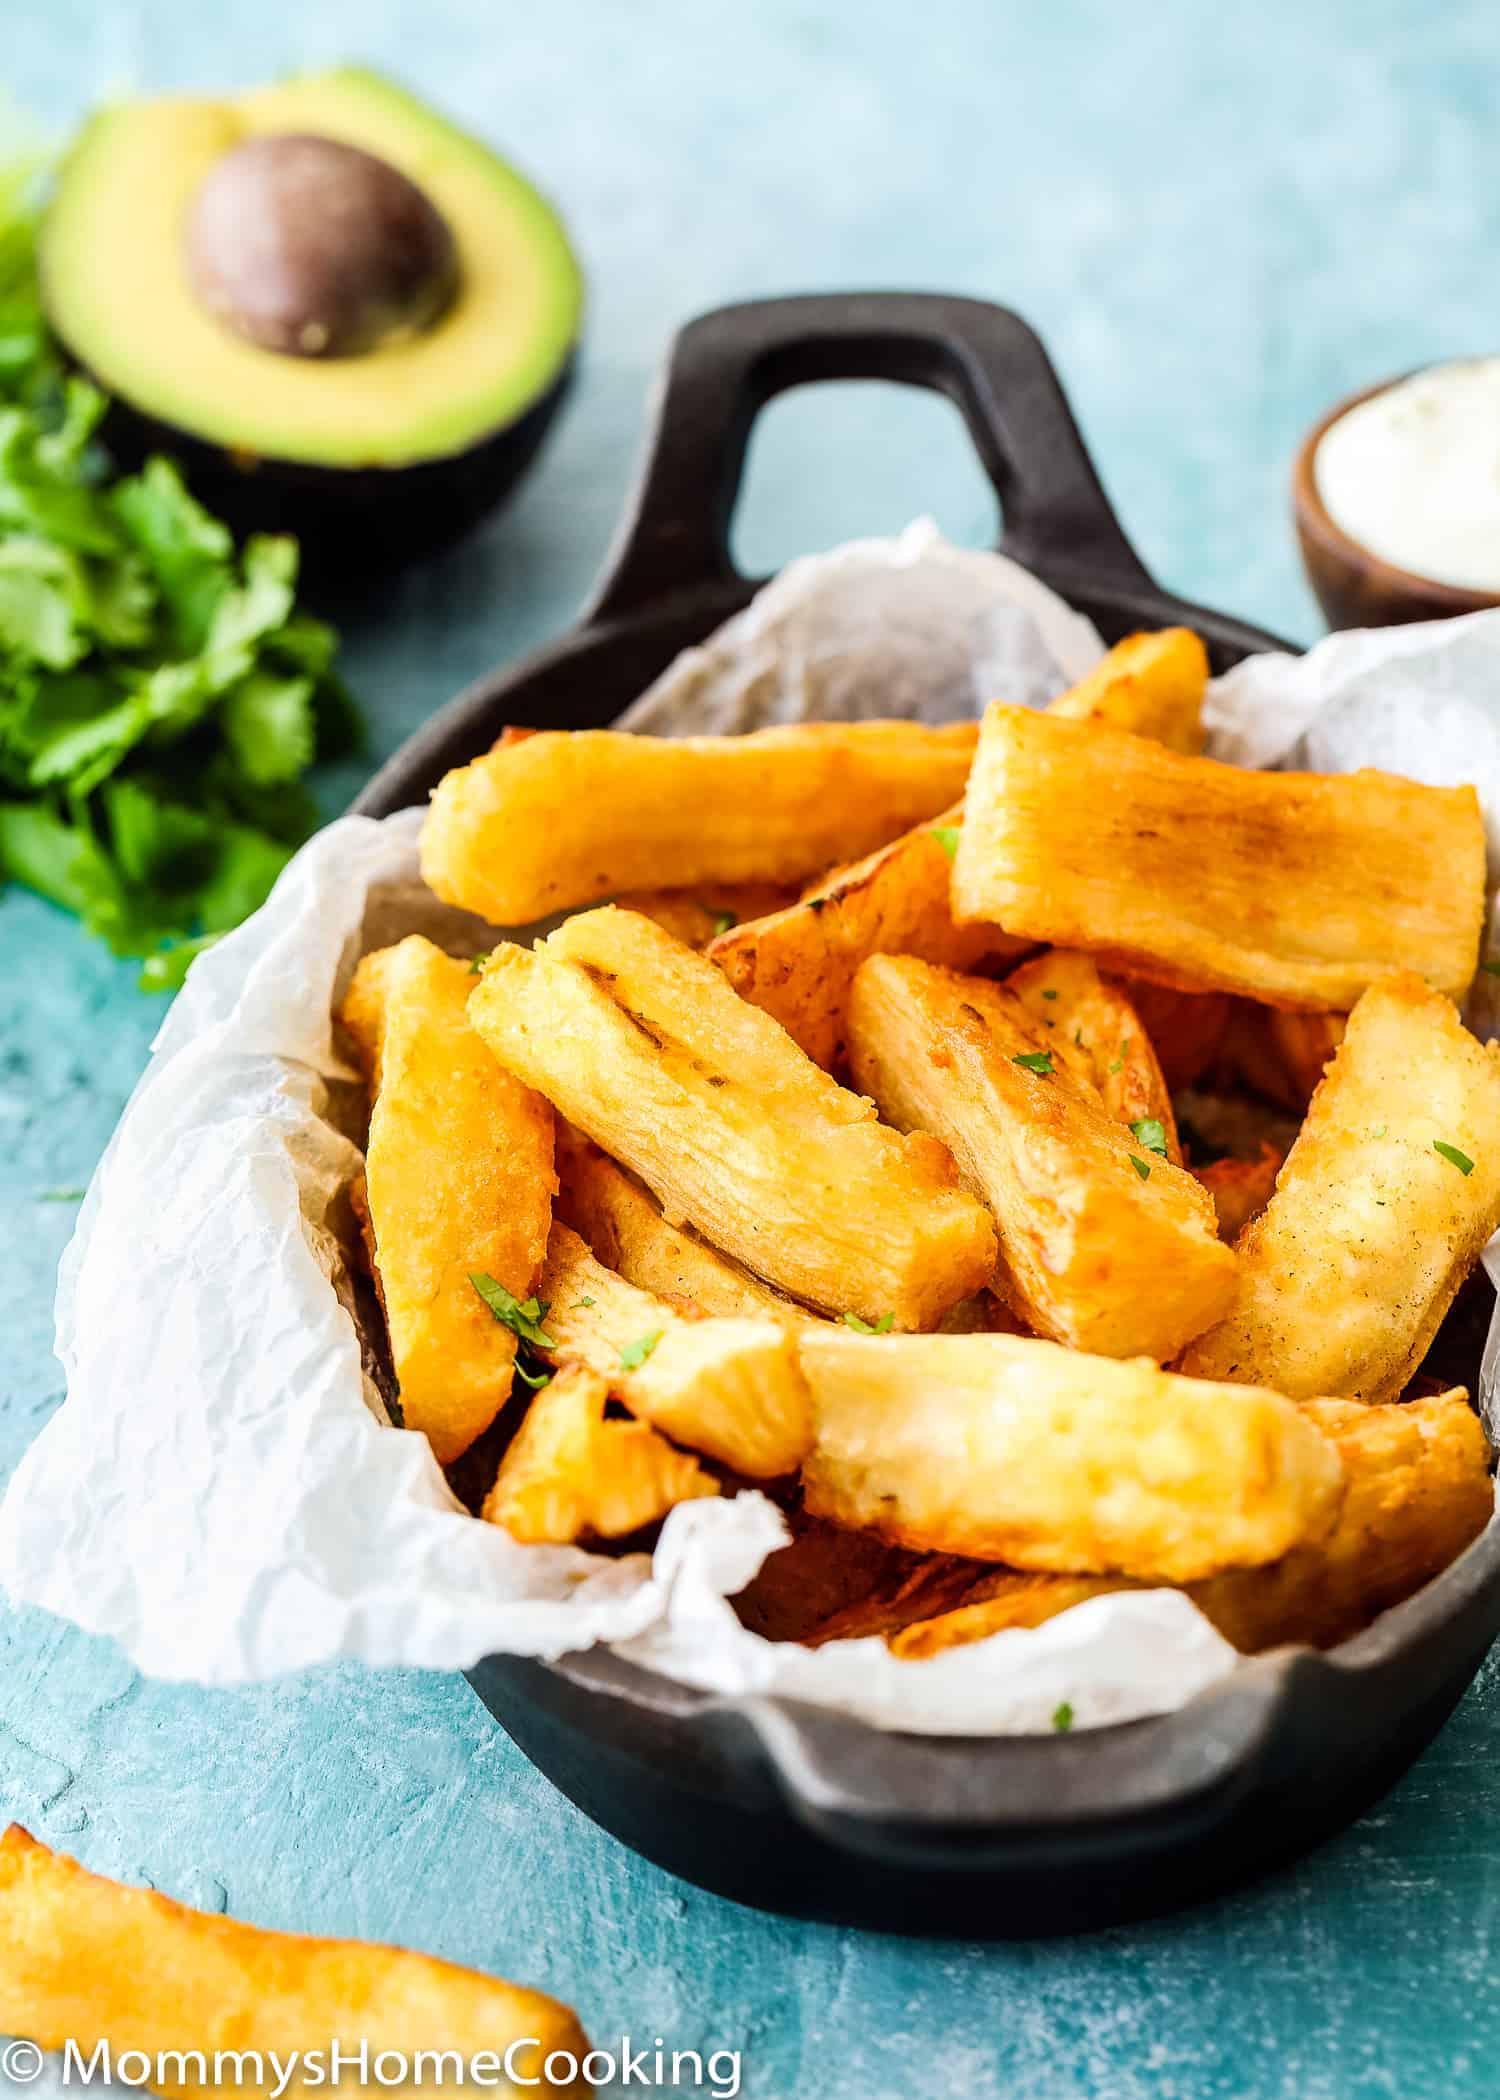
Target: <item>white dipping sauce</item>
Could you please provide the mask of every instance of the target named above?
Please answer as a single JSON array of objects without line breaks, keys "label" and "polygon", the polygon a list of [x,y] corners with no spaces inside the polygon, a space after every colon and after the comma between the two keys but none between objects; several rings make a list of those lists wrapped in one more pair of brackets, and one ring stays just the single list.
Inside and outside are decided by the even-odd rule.
[{"label": "white dipping sauce", "polygon": [[1336,420],[1320,439],[1313,462],[1316,487],[1325,509],[1340,528],[1376,556],[1433,581],[1500,594],[1500,356],[1437,365],[1374,395]]}]

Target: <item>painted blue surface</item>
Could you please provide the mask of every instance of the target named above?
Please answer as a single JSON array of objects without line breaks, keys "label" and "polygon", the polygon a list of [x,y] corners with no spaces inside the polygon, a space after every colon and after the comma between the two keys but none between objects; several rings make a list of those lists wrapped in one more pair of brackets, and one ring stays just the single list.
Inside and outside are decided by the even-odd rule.
[{"label": "painted blue surface", "polygon": [[[8,0],[2,42],[10,92],[60,127],[111,88],[213,86],[355,55],[388,66],[514,151],[561,200],[592,275],[588,351],[568,418],[522,502],[459,552],[371,606],[352,632],[349,661],[384,753],[466,679],[566,624],[602,554],[629,473],[651,368],[677,319],[732,296],[869,284],[958,290],[1010,301],[1044,331],[1123,516],[1164,582],[1300,637],[1316,631],[1284,518],[1287,459],[1298,433],[1337,391],[1438,354],[1494,348],[1500,201],[1493,111],[1500,78],[1500,21],[1489,1],[1271,0],[1254,9],[1051,0],[1045,5],[747,0],[737,11],[678,0],[557,0],[530,10],[481,0],[312,0],[233,9],[184,0]],[[533,1774],[456,1680],[340,1671],[234,1695],[141,1684],[116,1654],[36,1615],[0,1616],[0,1807],[101,1869],[278,1926],[397,1939],[534,1982],[575,2002],[599,2040],[630,2032],[745,2050],[745,2092],[771,2100],[1074,2100],[1346,2100],[1494,2092],[1500,1991],[1491,1945],[1500,1935],[1500,1676],[1489,1670],[1433,1752],[1356,1831],[1263,1887],[1179,1920],[1083,1942],[995,1949],[882,1941],[759,1918],[674,1883],[601,1836]],[[85,1181],[145,1055],[157,1010],[57,912],[15,893],[0,900],[0,1469],[8,1468],[61,1396],[50,1344],[50,1283],[72,1208],[42,1195]],[[849,391],[780,404],[758,442],[736,544],[752,568],[930,508],[956,537],[983,538],[990,501],[943,404]]]}]

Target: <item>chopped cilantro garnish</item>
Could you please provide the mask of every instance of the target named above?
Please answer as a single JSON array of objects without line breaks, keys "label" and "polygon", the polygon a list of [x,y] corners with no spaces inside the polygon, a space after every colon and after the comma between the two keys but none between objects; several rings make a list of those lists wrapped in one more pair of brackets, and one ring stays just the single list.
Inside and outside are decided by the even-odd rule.
[{"label": "chopped cilantro garnish", "polygon": [[939,843],[950,862],[954,861],[960,836],[960,826],[933,826],[930,833]]},{"label": "chopped cilantro garnish", "polygon": [[633,1341],[620,1351],[619,1366],[622,1371],[632,1371],[640,1367],[651,1355],[663,1337],[665,1330],[656,1330]]},{"label": "chopped cilantro garnish", "polygon": [[1500,960],[1488,960],[1481,963],[1480,967],[1483,972],[1496,976],[1500,976]]},{"label": "chopped cilantro garnish", "polygon": [[815,915],[820,915],[830,900],[825,897],[813,897],[805,900],[808,909]]},{"label": "chopped cilantro garnish", "polygon": [[296,606],[298,549],[292,538],[256,534],[241,544],[191,496],[174,462],[154,454],[136,474],[120,474],[98,437],[108,400],[84,378],[67,373],[42,316],[35,256],[35,219],[24,171],[0,170],[0,880],[21,883],[71,912],[118,954],[144,957],[143,989],[175,990],[197,953],[260,906],[290,856],[320,820],[302,779],[313,762],[358,748],[359,717],[334,673],[335,633]]},{"label": "chopped cilantro garnish", "polygon": [[480,951],[473,956],[469,965],[470,973],[476,975],[482,974],[483,968],[489,957],[490,951]]},{"label": "chopped cilantro garnish", "polygon": [[38,1191],[35,1200],[48,1203],[75,1203],[81,1200],[87,1191],[84,1186],[48,1188]]},{"label": "chopped cilantro garnish", "polygon": [[470,1273],[469,1280],[497,1321],[508,1327],[522,1340],[539,1347],[556,1347],[554,1338],[545,1332],[541,1324],[548,1312],[548,1305],[534,1296],[522,1302],[492,1277],[483,1272]]},{"label": "chopped cilantro garnish", "polygon": [[846,1312],[842,1317],[845,1324],[855,1332],[866,1335],[884,1335],[891,1331],[893,1324],[893,1314],[889,1312],[885,1313],[872,1325],[853,1312]]},{"label": "chopped cilantro garnish", "polygon": [[1121,1040],[1118,1054],[1108,1067],[1108,1073],[1112,1075],[1120,1071],[1124,1064],[1129,1048],[1129,1038]]},{"label": "chopped cilantro garnish", "polygon": [[1052,1725],[1055,1732],[1066,1733],[1072,1729],[1075,1717],[1073,1705],[1064,1699],[1056,1708],[1052,1717]]},{"label": "chopped cilantro garnish", "polygon": [[1052,1054],[1046,1050],[1030,1053],[1021,1053],[1013,1055],[1012,1062],[1040,1076],[1050,1076],[1053,1070]]},{"label": "chopped cilantro garnish", "polygon": [[1054,1001],[1058,998],[1059,994],[1057,988],[1044,988],[1042,992],[1042,996],[1045,1000]]},{"label": "chopped cilantro garnish", "polygon": [[549,1370],[543,1369],[531,1370],[521,1361],[519,1355],[512,1366],[515,1373],[528,1388],[535,1390],[544,1386],[550,1381],[552,1374]]},{"label": "chopped cilantro garnish", "polygon": [[574,1309],[586,1309],[594,1307],[596,1301],[590,1294],[580,1297],[575,1303]]},{"label": "chopped cilantro garnish", "polygon": [[1457,1147],[1442,1140],[1433,1140],[1434,1150],[1466,1176],[1472,1174],[1475,1161]]},{"label": "chopped cilantro garnish", "polygon": [[1129,1126],[1133,1136],[1145,1150],[1163,1157],[1167,1157],[1167,1142],[1163,1122],[1156,1118],[1143,1118],[1132,1122]]},{"label": "chopped cilantro garnish", "polygon": [[1129,1157],[1132,1165],[1139,1177],[1144,1180],[1149,1179],[1151,1170],[1148,1162],[1135,1154],[1130,1154]]},{"label": "chopped cilantro garnish", "polygon": [[738,924],[737,916],[733,911],[719,910],[713,913],[713,934],[717,938]]},{"label": "chopped cilantro garnish", "polygon": [[1080,1048],[1085,1048],[1084,1039],[1080,1028],[1075,1028],[1073,1040],[1075,1045]]}]

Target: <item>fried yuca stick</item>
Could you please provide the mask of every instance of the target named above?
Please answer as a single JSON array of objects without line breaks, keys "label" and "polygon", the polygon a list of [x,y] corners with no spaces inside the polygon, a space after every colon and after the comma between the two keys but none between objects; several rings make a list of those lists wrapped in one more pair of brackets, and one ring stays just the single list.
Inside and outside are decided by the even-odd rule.
[{"label": "fried yuca stick", "polygon": [[475,980],[470,968],[416,935],[361,960],[340,1011],[374,1089],[366,1163],[366,1203],[374,1240],[374,1257],[406,1428],[425,1432],[440,1463],[453,1461],[490,1425],[510,1392],[517,1337],[491,1317],[469,1280],[473,1272],[488,1273],[521,1299],[530,1295],[546,1247],[553,1188],[553,1115],[546,1101],[504,1070],[467,1023],[466,1008]]},{"label": "fried yuca stick", "polygon": [[1475,972],[1484,902],[1485,845],[1478,800],[1473,788],[1438,789],[1373,771],[1337,776],[1257,772],[1166,751],[1160,744],[1102,725],[995,704],[986,712],[953,869],[955,917],[1001,924],[1012,934],[1088,951],[1109,968],[1187,989],[1224,989],[1288,1007],[1346,1011],[1374,979],[1393,966],[1409,966],[1444,991],[1460,996]]},{"label": "fried yuca stick", "polygon": [[1218,1237],[1212,1202],[1197,1181],[1162,1155],[1164,1132],[1143,1122],[1133,1131],[1114,1120],[1088,1082],[1071,1075],[1030,1025],[1027,1009],[1002,987],[904,957],[876,956],[860,966],[849,1007],[850,1058],[856,1081],[898,1128],[931,1131],[951,1148],[965,1184],[986,1202],[995,1219],[1001,1251],[995,1286],[1037,1334],[1103,1355],[1169,1357],[1222,1314],[1233,1294],[1234,1258]]},{"label": "fried yuca stick", "polygon": [[833,1327],[803,1332],[798,1344],[813,1396],[815,1443],[803,1469],[808,1513],[874,1531],[896,1544],[1053,1571],[1116,1572],[1171,1581],[1193,1580],[1227,1567],[1267,1562],[1331,1526],[1343,1488],[1342,1466],[1332,1446],[1292,1403],[1261,1389],[1225,1385],[1212,1394],[1149,1363],[1086,1356],[1045,1341],[997,1335],[866,1338]]},{"label": "fried yuca stick", "polygon": [[572,918],[532,952],[504,945],[492,951],[470,1005],[471,1020],[498,1057],[647,1184],[672,1220],[684,1220],[743,1265],[801,1301],[910,1329],[936,1324],[949,1307],[987,1281],[995,1260],[994,1231],[982,1206],[959,1188],[951,1157],[933,1137],[903,1137],[879,1124],[874,1108],[818,1070],[771,1018],[737,997],[713,965],[637,915],[606,908]]},{"label": "fried yuca stick", "polygon": [[1050,703],[1047,712],[1069,719],[1111,725],[1157,741],[1171,749],[1195,756],[1203,746],[1202,709],[1209,669],[1206,652],[1200,638],[1189,629],[1175,628],[1132,635],[1116,645],[1086,677]]},{"label": "fried yuca stick", "polygon": [[1101,974],[1092,958],[1072,950],[1050,949],[1010,973],[1004,981],[1006,990],[1024,1007],[1041,1041],[1068,1070],[1095,1086],[1106,1112],[1123,1125],[1159,1124],[1166,1158],[1180,1166],[1182,1155],[1170,1094],[1152,1044],[1125,987]]},{"label": "fried yuca stick", "polygon": [[669,1225],[654,1197],[627,1171],[565,1122],[559,1125],[557,1216],[581,1236],[604,1266],[641,1288],[670,1299],[682,1300],[700,1312],[728,1316],[771,1317],[796,1327],[821,1318],[782,1295],[684,1227]]},{"label": "fried yuca stick", "polygon": [[784,1323],[767,1317],[704,1317],[629,1283],[599,1263],[575,1232],[555,1222],[537,1292],[547,1308],[538,1353],[554,1364],[580,1363],[606,1381],[610,1391],[636,1416],[671,1438],[752,1478],[772,1478],[793,1471],[810,1445],[809,1401],[792,1334]]},{"label": "fried yuca stick", "polygon": [[[1303,1412],[1337,1448],[1348,1484],[1337,1522],[1323,1538],[1297,1546],[1269,1566],[1221,1573],[1187,1586],[1187,1595],[1243,1654],[1294,1642],[1325,1648],[1346,1639],[1440,1573],[1483,1529],[1495,1509],[1485,1433],[1461,1389],[1431,1398],[1373,1407],[1335,1399],[1306,1402]],[[819,1629],[819,1640],[880,1631],[898,1655],[917,1659],[1014,1627],[1035,1627],[1082,1601],[1123,1586],[1110,1577],[968,1572],[966,1589],[955,1604],[952,1594],[965,1582],[964,1563],[937,1562],[932,1576],[914,1578],[902,1595],[837,1614]]]},{"label": "fried yuca stick", "polygon": [[[284,2066],[297,2053],[305,2066],[283,2089],[295,2097],[316,2089],[305,2060],[315,2058],[327,2075],[332,2045],[353,2053],[456,2051],[464,2060],[487,2054],[495,2071],[474,2085],[518,2100],[541,2080],[544,2060],[556,2050],[582,2058],[589,2045],[573,2012],[552,1998],[427,1956],[386,1946],[288,1935],[193,1910],[151,1890],[121,1887],[48,1850],[14,1824],[0,1838],[0,2030],[55,2051],[71,2041],[88,2057],[105,2041],[117,2057],[138,2050],[154,2065],[165,2054],[164,2076],[150,2084],[169,2098],[211,2090],[214,2050],[238,2050],[245,2076],[236,2089],[268,2100],[282,2085],[273,2057]],[[204,2051],[210,2079],[195,2078],[191,2058],[179,2066],[180,2054]],[[266,2078],[255,2083],[248,2070],[255,2054],[266,2060]],[[565,2090],[580,2097],[589,2090],[581,2078]]]},{"label": "fried yuca stick", "polygon": [[708,953],[740,996],[776,1018],[812,1060],[826,1070],[836,1069],[845,1051],[845,1011],[855,972],[864,958],[876,952],[908,953],[961,968],[1021,955],[1033,944],[1011,940],[992,926],[957,926],[950,905],[951,865],[963,809],[960,803],[851,866],[837,869],[796,904],[722,934],[709,945]]},{"label": "fried yuca stick", "polygon": [[1191,1171],[1213,1200],[1221,1238],[1233,1247],[1241,1231],[1269,1202],[1285,1155],[1278,1146],[1263,1141],[1254,1157],[1227,1156]]},{"label": "fried yuca stick", "polygon": [[495,750],[446,776],[434,793],[422,834],[422,875],[437,894],[500,925],[520,925],[627,890],[692,887],[701,883],[794,882],[866,852],[943,808],[961,793],[977,731],[973,722],[934,727],[902,720],[774,727],[739,736],[668,739],[615,731],[543,732]]},{"label": "fried yuca stick", "polygon": [[1190,1376],[1271,1384],[1299,1399],[1338,1393],[1370,1402],[1397,1398],[1419,1365],[1458,1289],[1500,1221],[1500,1048],[1482,1045],[1464,1028],[1452,1003],[1409,973],[1395,973],[1369,990],[1355,1009],[1280,1174],[1274,1196],[1237,1242],[1238,1274],[1233,1304],[1221,1322],[1190,1344],[1179,1367]]},{"label": "fried yuca stick", "polygon": [[571,1543],[586,1537],[619,1538],[655,1522],[681,1501],[717,1495],[718,1483],[688,1454],[676,1450],[646,1422],[605,1419],[609,1382],[580,1364],[567,1366],[533,1397],[521,1427],[505,1453],[481,1515],[523,1543]]},{"label": "fried yuca stick", "polygon": [[1306,1108],[1329,1061],[1344,1035],[1347,1017],[1343,1014],[1288,1011],[1245,1001],[1235,1001],[1221,1048],[1220,1060],[1230,1079],[1300,1116]]}]

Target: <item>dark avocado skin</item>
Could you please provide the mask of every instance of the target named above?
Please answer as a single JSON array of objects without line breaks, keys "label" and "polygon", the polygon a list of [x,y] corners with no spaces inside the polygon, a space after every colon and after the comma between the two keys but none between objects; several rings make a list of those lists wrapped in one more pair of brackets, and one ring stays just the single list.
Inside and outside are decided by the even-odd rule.
[{"label": "dark avocado skin", "polygon": [[348,596],[364,582],[441,551],[467,533],[510,494],[535,459],[572,384],[578,354],[574,347],[547,389],[522,415],[458,454],[397,467],[330,467],[239,455],[140,412],[112,396],[101,435],[113,457],[128,470],[154,452],[166,453],[178,462],[194,495],[236,532],[292,533],[302,544],[302,575],[325,598]]}]

